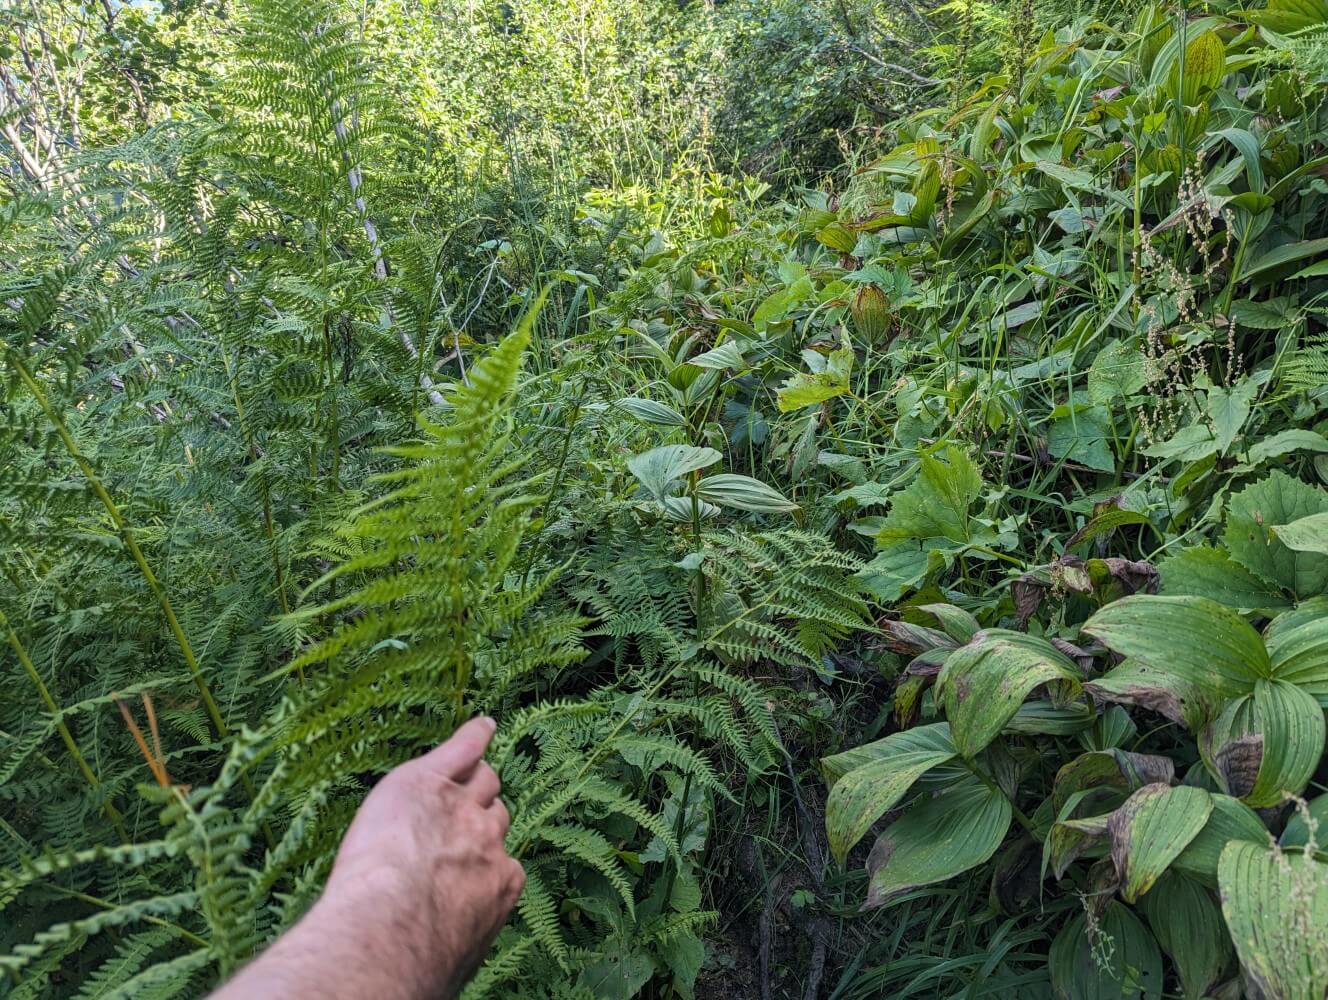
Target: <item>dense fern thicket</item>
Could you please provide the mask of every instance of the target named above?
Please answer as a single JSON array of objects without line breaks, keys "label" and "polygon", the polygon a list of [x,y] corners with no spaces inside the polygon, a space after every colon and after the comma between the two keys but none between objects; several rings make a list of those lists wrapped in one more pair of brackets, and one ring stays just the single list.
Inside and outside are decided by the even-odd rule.
[{"label": "dense fern thicket", "polygon": [[1085,0],[690,3],[206,0],[157,5],[0,3],[0,545],[0,970],[9,996],[200,996],[298,918],[317,895],[356,805],[378,777],[482,711],[500,722],[494,748],[527,888],[468,997],[1321,997],[1328,982],[1325,725],[1328,691],[1327,7],[1318,0],[1096,3]]}]

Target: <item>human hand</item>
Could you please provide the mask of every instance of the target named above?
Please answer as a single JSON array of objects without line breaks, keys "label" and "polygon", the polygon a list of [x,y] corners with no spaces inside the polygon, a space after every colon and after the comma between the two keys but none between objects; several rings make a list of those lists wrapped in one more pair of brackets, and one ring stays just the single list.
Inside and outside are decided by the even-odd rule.
[{"label": "human hand", "polygon": [[500,778],[482,758],[496,728],[491,718],[476,718],[459,727],[452,737],[429,753],[397,767],[376,785],[360,807],[340,847],[324,895],[313,910],[322,924],[330,920],[352,921],[364,934],[382,938],[380,956],[394,956],[394,974],[412,977],[425,996],[452,996],[477,968],[520,894],[525,878],[521,864],[508,856],[503,843],[509,824],[508,812],[499,798]]}]

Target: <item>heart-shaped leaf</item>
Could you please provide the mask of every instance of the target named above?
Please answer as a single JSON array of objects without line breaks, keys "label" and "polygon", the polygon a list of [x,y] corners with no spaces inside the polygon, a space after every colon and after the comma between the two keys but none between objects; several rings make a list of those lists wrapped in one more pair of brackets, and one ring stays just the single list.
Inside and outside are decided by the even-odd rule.
[{"label": "heart-shaped leaf", "polygon": [[709,466],[720,460],[722,455],[714,449],[675,444],[662,446],[636,456],[628,461],[627,467],[657,501],[663,503],[672,483],[686,474]]}]

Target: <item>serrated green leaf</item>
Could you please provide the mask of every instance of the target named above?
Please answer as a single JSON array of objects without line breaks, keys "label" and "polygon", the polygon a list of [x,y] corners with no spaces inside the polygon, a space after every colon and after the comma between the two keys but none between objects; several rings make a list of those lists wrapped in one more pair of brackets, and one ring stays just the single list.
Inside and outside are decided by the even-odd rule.
[{"label": "serrated green leaf", "polygon": [[1194,546],[1163,560],[1158,567],[1161,579],[1161,591],[1164,596],[1186,595],[1204,597],[1240,611],[1264,611],[1285,608],[1290,603],[1279,589],[1267,583],[1230,558],[1225,551],[1207,546]]},{"label": "serrated green leaf", "polygon": [[1285,545],[1273,532],[1274,526],[1287,524],[1315,514],[1328,512],[1328,491],[1310,485],[1279,471],[1275,471],[1266,478],[1233,495],[1228,502],[1229,516],[1222,540],[1233,559],[1266,581],[1287,589],[1303,600],[1328,591],[1328,556],[1318,553],[1298,552]]}]

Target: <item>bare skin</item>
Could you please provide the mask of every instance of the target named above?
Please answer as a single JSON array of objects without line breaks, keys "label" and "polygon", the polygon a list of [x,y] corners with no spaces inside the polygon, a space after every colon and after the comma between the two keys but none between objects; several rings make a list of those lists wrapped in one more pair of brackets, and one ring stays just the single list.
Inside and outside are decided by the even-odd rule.
[{"label": "bare skin", "polygon": [[477,718],[460,727],[451,738],[427,754],[396,768],[378,783],[364,801],[341,844],[323,896],[297,924],[213,995],[211,1000],[262,1000],[281,997],[374,998],[378,1000],[426,1000],[454,996],[478,967],[521,892],[525,878],[521,865],[506,854],[504,843],[510,820],[501,800],[499,777],[482,758],[495,729],[492,719]]}]

